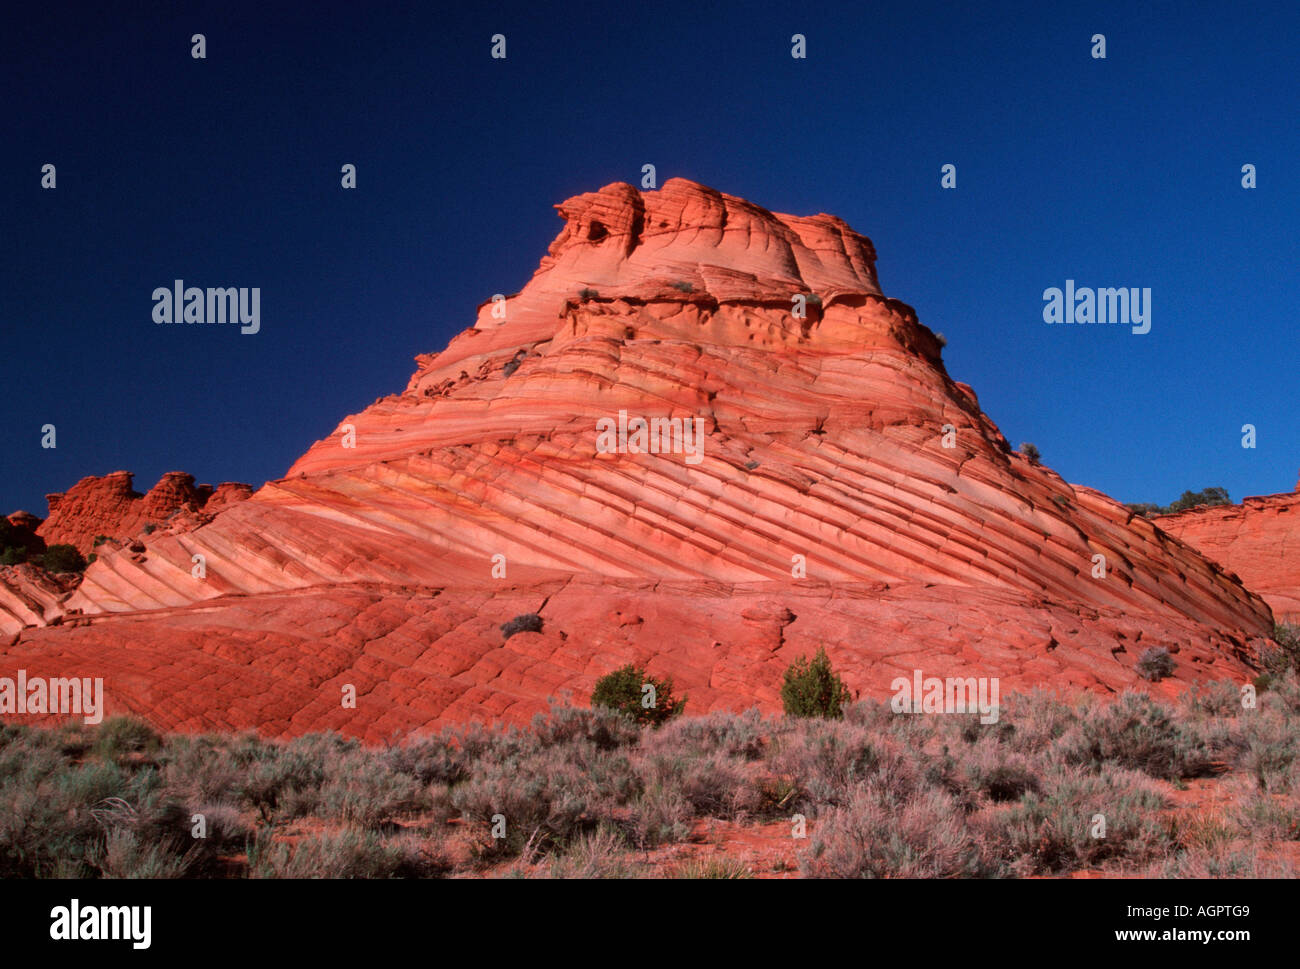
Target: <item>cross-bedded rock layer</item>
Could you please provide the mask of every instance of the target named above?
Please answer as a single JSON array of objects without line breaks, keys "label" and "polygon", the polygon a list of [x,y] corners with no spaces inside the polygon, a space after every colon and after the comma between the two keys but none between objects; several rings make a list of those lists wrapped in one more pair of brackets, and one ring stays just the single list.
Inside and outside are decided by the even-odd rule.
[{"label": "cross-bedded rock layer", "polygon": [[[584,702],[597,676],[629,660],[672,675],[694,709],[778,707],[781,672],[791,659],[824,645],[854,690],[885,697],[896,674],[1000,676],[1004,689],[1041,685],[1113,690],[1138,682],[1132,666],[1146,646],[1166,645],[1178,660],[1173,687],[1206,677],[1245,676],[1257,641],[1272,628],[1268,606],[1220,568],[1101,493],[1074,485],[1012,452],[969,388],[948,378],[938,341],[909,307],[880,293],[871,243],[833,216],[784,216],[677,178],[651,193],[618,183],[559,205],[565,227],[522,292],[481,305],[476,323],[439,354],[422,356],[407,389],[349,417],[297,461],[286,475],[194,530],[102,555],[63,606],[77,613],[60,629],[22,630],[2,661],[103,676],[109,701],[172,728],[256,726],[275,734],[330,727],[368,737],[467,718],[523,720],[562,689]],[[703,422],[702,460],[689,464],[681,453],[603,453],[597,426],[623,412],[632,417]],[[545,629],[503,640],[498,626],[521,612],[539,612]],[[345,682],[362,694],[355,711],[338,703]]]}]

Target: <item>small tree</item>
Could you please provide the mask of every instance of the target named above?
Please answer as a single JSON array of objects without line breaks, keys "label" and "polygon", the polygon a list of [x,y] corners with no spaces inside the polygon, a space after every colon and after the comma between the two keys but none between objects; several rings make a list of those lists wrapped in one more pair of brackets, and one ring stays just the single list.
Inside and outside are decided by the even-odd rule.
[{"label": "small tree", "polygon": [[806,657],[795,660],[785,672],[781,693],[785,715],[803,717],[819,717],[837,719],[843,716],[842,706],[852,700],[851,694],[844,682],[833,670],[824,649],[820,648],[812,659]]},{"label": "small tree", "polygon": [[672,694],[673,686],[671,678],[660,680],[648,675],[643,668],[630,664],[601,677],[596,683],[591,699],[592,705],[615,710],[642,726],[649,725],[656,727],[681,714],[687,698],[675,699]]},{"label": "small tree", "polygon": [[1280,648],[1283,670],[1288,666],[1300,670],[1300,626],[1286,623],[1278,623],[1274,625],[1273,638]]},{"label": "small tree", "polygon": [[42,559],[42,566],[49,572],[79,572],[84,570],[87,564],[80,552],[74,546],[67,544],[55,544],[49,546]]},{"label": "small tree", "polygon": [[1041,455],[1038,448],[1033,443],[1025,442],[1020,445],[1019,452],[1034,466],[1040,465]]},{"label": "small tree", "polygon": [[1185,490],[1180,498],[1171,503],[1167,509],[1167,513],[1175,513],[1201,506],[1214,506],[1231,504],[1228,492],[1223,487],[1211,487],[1195,493]]},{"label": "small tree", "polygon": [[1173,659],[1166,647],[1152,647],[1143,652],[1136,665],[1137,673],[1148,681],[1156,682],[1173,673],[1175,666]]}]

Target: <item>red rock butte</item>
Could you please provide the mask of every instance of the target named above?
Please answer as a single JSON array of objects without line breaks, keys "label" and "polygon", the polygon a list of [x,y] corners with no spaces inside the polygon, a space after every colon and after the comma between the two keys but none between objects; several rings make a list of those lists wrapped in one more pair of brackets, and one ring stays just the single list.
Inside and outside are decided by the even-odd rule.
[{"label": "red rock butte", "polygon": [[[102,553],[73,593],[25,623],[9,617],[2,665],[35,675],[104,676],[109,713],[134,712],[169,730],[255,728],[274,736],[331,728],[371,740],[466,719],[524,721],[565,693],[584,704],[598,676],[631,661],[673,678],[693,714],[721,708],[777,710],[783,669],[823,646],[854,691],[885,698],[898,675],[1000,677],[1002,692],[1039,686],[1110,691],[1143,685],[1133,667],[1145,648],[1164,645],[1176,656],[1175,676],[1152,688],[1172,693],[1197,680],[1244,677],[1273,620],[1268,605],[1215,563],[1099,492],[1070,484],[1012,451],[969,388],[946,374],[939,341],[908,306],[880,292],[872,243],[833,215],[785,216],[683,179],[649,192],[618,183],[557,205],[564,227],[521,292],[480,305],[476,322],[439,354],[420,356],[408,387],[343,420],[278,479],[194,529]],[[703,460],[691,465],[681,453],[603,453],[596,426],[623,411],[633,418],[703,420]],[[542,616],[543,630],[504,637],[499,626],[523,612]],[[340,702],[346,685],[358,693],[354,710]]]}]

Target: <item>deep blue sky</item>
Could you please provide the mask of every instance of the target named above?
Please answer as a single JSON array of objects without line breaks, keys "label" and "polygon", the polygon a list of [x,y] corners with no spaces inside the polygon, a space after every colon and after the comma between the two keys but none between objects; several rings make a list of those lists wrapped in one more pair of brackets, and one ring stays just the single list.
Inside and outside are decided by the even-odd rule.
[{"label": "deep blue sky", "polygon": [[[0,509],[46,512],[43,496],[88,475],[131,469],[142,491],[167,470],[190,470],[202,481],[274,479],[345,415],[405,386],[415,353],[441,349],[491,293],[518,291],[561,226],[552,204],[616,180],[638,182],[644,162],[786,213],[837,213],[876,243],[881,285],[949,339],[945,360],[1014,444],[1032,440],[1062,475],[1127,500],[1170,501],[1187,488],[1226,486],[1233,498],[1292,489],[1300,463],[1296,399],[1296,292],[1300,196],[1296,4],[997,4],[654,3],[608,4],[311,4],[309,13],[273,4],[171,4],[154,16],[118,14],[111,5],[11,5],[1,35],[4,150],[0,155],[0,306],[5,352]],[[261,287],[263,332],[152,323],[151,291],[179,277],[194,285]],[[1071,277],[1081,285],[1151,287],[1153,330],[1044,325],[1042,291]],[[940,190],[939,167],[958,165],[958,190]],[[339,188],[342,163],[358,165],[358,189]],[[40,425],[57,425],[58,450],[40,448]],[[494,32],[507,34],[507,60],[488,57]],[[790,58],[792,33],[807,35],[808,59]],[[190,58],[192,33],[207,35],[207,60]],[[1107,35],[1107,60],[1090,58],[1092,33]],[[1240,447],[1241,424],[1257,425],[1258,449]],[[58,188],[40,189],[40,167],[57,165]],[[1259,188],[1242,189],[1240,167],[1257,165]]]}]

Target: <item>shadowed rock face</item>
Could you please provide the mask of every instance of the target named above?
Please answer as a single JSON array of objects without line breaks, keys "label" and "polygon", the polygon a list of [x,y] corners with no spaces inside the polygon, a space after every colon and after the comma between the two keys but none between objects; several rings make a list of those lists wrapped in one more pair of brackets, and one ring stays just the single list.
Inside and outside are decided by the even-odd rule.
[{"label": "shadowed rock face", "polygon": [[[171,728],[258,727],[272,734],[331,728],[367,737],[470,718],[524,720],[565,690],[584,703],[597,676],[633,660],[674,678],[695,713],[716,707],[777,709],[782,669],[822,645],[855,691],[888,697],[895,675],[1000,676],[1003,691],[1040,685],[1109,690],[1140,684],[1132,668],[1144,648],[1163,644],[1177,655],[1171,692],[1193,680],[1245,675],[1257,641],[1272,628],[1268,606],[1220,568],[1107,497],[1014,455],[969,388],[948,378],[936,339],[909,307],[879,292],[871,243],[833,216],[784,216],[678,178],[654,193],[618,183],[560,204],[564,228],[521,293],[480,306],[477,321],[439,354],[421,356],[407,389],[345,419],[279,479],[197,529],[100,556],[65,605],[80,612],[58,629],[24,629],[2,662],[104,676],[107,700]],[[623,411],[631,418],[700,420],[704,435],[698,464],[679,453],[604,453],[597,428]],[[525,611],[541,614],[545,628],[502,639],[498,625]],[[357,710],[340,707],[343,684],[357,687]]]},{"label": "shadowed rock face", "polygon": [[1300,492],[1247,498],[1239,505],[1205,507],[1153,519],[1158,527],[1185,542],[1238,577],[1266,600],[1279,620],[1300,623]]}]

